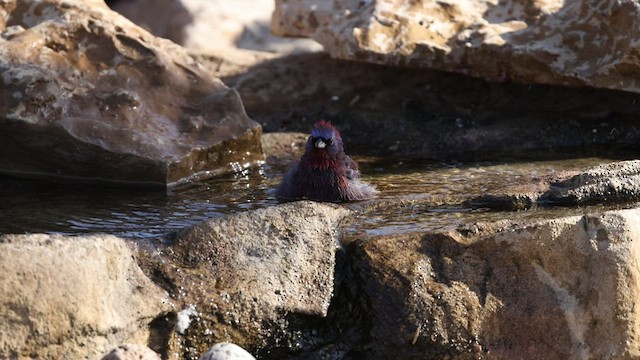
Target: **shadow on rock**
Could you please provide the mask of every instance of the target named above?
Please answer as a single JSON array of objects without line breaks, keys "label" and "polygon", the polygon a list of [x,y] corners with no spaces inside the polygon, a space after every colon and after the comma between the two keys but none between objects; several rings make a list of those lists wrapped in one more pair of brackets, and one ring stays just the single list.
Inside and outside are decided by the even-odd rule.
[{"label": "shadow on rock", "polygon": [[239,92],[249,115],[262,124],[265,132],[282,131],[307,132],[313,123],[323,117],[330,118],[339,128],[350,153],[365,155],[411,155],[441,160],[509,160],[530,158],[547,159],[608,155],[621,156],[623,151],[637,153],[634,146],[640,138],[636,123],[638,94],[617,91],[544,85],[524,85],[509,83],[495,83],[459,75],[430,70],[386,66],[332,59],[325,53],[300,54],[281,57],[270,56],[256,61],[246,61],[257,53],[236,51],[225,57],[197,55],[197,59]]}]

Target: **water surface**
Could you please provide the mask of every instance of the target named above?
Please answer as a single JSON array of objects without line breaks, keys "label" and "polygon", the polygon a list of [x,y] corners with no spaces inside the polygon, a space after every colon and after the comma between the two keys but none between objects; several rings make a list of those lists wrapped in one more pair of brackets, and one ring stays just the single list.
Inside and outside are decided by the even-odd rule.
[{"label": "water surface", "polygon": [[[166,192],[55,184],[1,177],[0,185],[0,233],[43,233],[73,235],[92,233],[106,233],[132,238],[160,237],[169,233],[209,219],[240,211],[261,208],[278,204],[273,193],[287,166],[265,164],[260,167],[170,190]],[[391,203],[398,198],[427,197],[438,199],[439,205],[426,205],[422,200],[412,204],[388,207],[382,206],[358,217],[357,225],[364,234],[377,235],[420,230],[446,230],[468,221],[488,221],[517,216],[541,217],[540,209],[508,214],[480,208],[471,208],[461,205],[465,199],[488,192],[495,192],[506,186],[516,183],[526,183],[535,179],[570,170],[582,170],[611,160],[596,158],[527,162],[489,163],[435,163],[417,159],[396,159],[358,158],[365,180],[377,186],[381,193],[379,201]],[[544,209],[554,216],[590,210],[561,208],[556,210]]]}]

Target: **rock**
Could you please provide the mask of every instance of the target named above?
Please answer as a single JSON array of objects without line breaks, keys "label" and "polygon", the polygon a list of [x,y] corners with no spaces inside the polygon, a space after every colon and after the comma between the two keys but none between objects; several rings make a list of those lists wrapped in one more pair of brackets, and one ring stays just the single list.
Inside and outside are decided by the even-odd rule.
[{"label": "rock", "polygon": [[113,349],[106,355],[101,360],[161,360],[160,356],[152,350],[145,346],[134,344],[125,344],[117,347]]},{"label": "rock", "polygon": [[36,354],[40,358],[74,359],[89,358],[98,358],[114,345],[125,343],[147,343],[152,335],[150,323],[171,309],[167,294],[151,282],[139,268],[125,240],[113,236],[103,235],[72,237],[49,235],[5,235],[0,238],[0,288],[3,294],[0,301],[0,358],[29,358]]},{"label": "rock", "polygon": [[263,160],[260,144],[260,126],[247,117],[237,93],[209,74],[180,47],[169,41],[154,37],[111,10],[101,1],[86,2],[78,0],[12,1],[1,3],[0,10],[7,20],[0,24],[0,95],[4,100],[0,105],[0,125],[4,129],[0,134],[0,172],[15,175],[80,181],[119,182],[164,186],[191,178],[199,178],[242,169]]},{"label": "rock", "polygon": [[[137,24],[146,28],[157,36],[167,38],[192,50],[202,52],[219,51],[234,47],[271,52],[284,53],[312,51],[318,51],[323,48],[314,41],[307,39],[285,39],[272,35],[269,29],[270,19],[274,9],[274,2],[269,0],[237,0],[232,2],[220,0],[134,0],[114,2],[113,8]],[[210,40],[212,35],[216,37],[215,41]]]},{"label": "rock", "polygon": [[[257,210],[234,214],[202,223],[179,233],[168,247],[145,255],[141,254],[146,271],[163,282],[184,312],[180,328],[184,335],[176,339],[173,349],[182,358],[196,359],[214,344],[223,341],[232,342],[248,349],[260,349],[273,355],[277,347],[297,346],[289,343],[293,335],[288,322],[301,323],[326,316],[333,292],[335,254],[338,244],[335,231],[339,221],[350,212],[339,206],[309,202],[295,202]],[[194,311],[187,311],[192,306]]]},{"label": "rock", "polygon": [[218,343],[212,347],[202,356],[200,360],[256,360],[252,355],[242,348],[234,344],[230,343]]},{"label": "rock", "polygon": [[290,131],[307,133],[316,121],[326,117],[339,127],[350,153],[366,156],[409,156],[449,161],[504,161],[508,158],[553,159],[559,155],[583,157],[585,153],[618,157],[626,150],[633,149],[640,140],[640,132],[637,128],[637,107],[640,102],[640,95],[620,91],[490,82],[457,74],[421,69],[394,67],[332,59],[325,53],[298,54],[285,57],[260,56],[255,52],[235,50],[228,55],[198,56],[198,61],[226,83],[239,91],[249,116],[261,124],[265,133]]},{"label": "rock", "polygon": [[306,133],[265,133],[261,138],[262,147],[266,156],[266,162],[272,164],[278,164],[278,163],[290,165],[298,161],[304,152],[305,147],[308,136]]},{"label": "rock", "polygon": [[634,0],[608,0],[597,2],[582,0],[561,0],[524,2],[475,0],[462,2],[446,1],[417,2],[408,0],[334,1],[319,2],[311,0],[277,0],[271,26],[274,33],[279,35],[308,37],[320,42],[333,57],[393,65],[428,68],[457,72],[494,81],[506,81],[595,87],[640,92],[638,51],[640,46],[638,39],[640,8]]},{"label": "rock", "polygon": [[573,204],[616,203],[636,201],[640,199],[640,161],[634,160],[613,163],[603,164],[571,177],[554,183],[549,190],[542,195],[541,201],[548,203]]},{"label": "rock", "polygon": [[580,170],[560,171],[551,175],[536,177],[528,177],[521,183],[513,183],[490,192],[466,200],[465,204],[474,207],[485,207],[504,210],[516,210],[527,209],[535,205],[550,206],[556,206],[600,204],[613,204],[628,203],[640,200],[640,161],[635,160],[600,164],[595,167],[585,168]]},{"label": "rock", "polygon": [[544,220],[503,221],[469,225],[450,232],[400,235],[381,237],[358,244],[353,254],[354,266],[370,317],[370,342],[361,346],[367,351],[362,358],[441,358],[460,359],[485,358],[502,359],[525,358],[561,359],[574,358],[634,358],[640,356],[638,295],[640,291],[640,270],[637,265],[640,260],[640,208]]}]

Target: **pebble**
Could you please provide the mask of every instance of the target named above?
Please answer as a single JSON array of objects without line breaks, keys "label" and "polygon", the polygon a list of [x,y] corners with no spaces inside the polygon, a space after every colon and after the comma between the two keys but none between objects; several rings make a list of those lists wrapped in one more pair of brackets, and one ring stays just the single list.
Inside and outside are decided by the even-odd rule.
[{"label": "pebble", "polygon": [[152,350],[147,347],[142,345],[132,344],[123,344],[111,350],[108,354],[104,356],[101,360],[161,360],[160,356]]},{"label": "pebble", "polygon": [[230,343],[217,343],[208,350],[199,360],[255,360],[255,358],[248,352],[242,348],[234,344]]}]

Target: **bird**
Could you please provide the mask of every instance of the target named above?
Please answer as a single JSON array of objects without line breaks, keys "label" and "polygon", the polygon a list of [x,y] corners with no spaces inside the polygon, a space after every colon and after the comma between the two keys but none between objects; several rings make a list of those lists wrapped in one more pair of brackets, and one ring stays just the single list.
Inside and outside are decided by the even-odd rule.
[{"label": "bird", "polygon": [[350,202],[371,199],[377,196],[378,192],[374,186],[360,180],[360,173],[357,163],[344,153],[343,141],[339,132],[329,121],[323,120],[314,125],[307,140],[304,153],[299,162],[290,168],[283,178],[276,191],[276,198],[287,201],[305,199],[323,202]]}]

